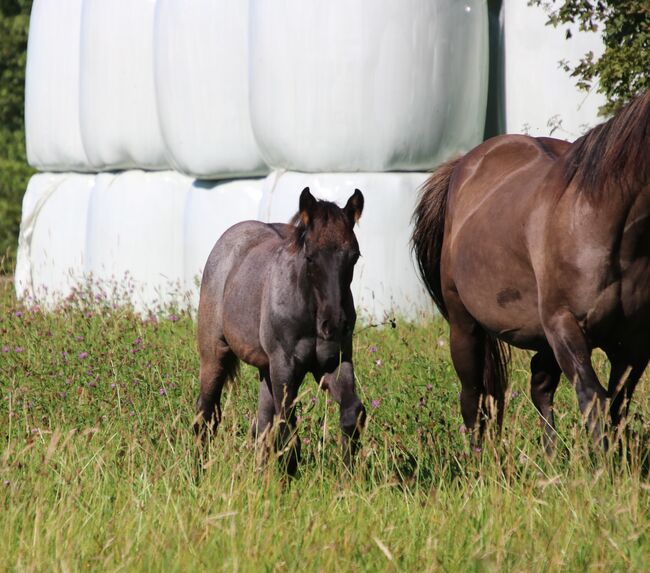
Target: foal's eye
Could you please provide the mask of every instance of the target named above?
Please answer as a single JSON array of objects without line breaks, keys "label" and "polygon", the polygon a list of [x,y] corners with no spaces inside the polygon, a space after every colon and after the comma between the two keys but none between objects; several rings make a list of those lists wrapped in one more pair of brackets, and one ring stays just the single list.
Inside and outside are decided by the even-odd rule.
[{"label": "foal's eye", "polygon": [[313,257],[312,257],[308,255],[306,257],[306,261],[310,264],[314,263],[313,262]]}]

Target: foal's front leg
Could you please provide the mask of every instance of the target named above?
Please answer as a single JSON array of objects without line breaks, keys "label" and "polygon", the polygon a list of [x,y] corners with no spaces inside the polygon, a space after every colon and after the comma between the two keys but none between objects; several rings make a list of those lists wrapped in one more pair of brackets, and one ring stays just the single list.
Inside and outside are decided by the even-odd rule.
[{"label": "foal's front leg", "polygon": [[353,461],[359,446],[359,438],[365,423],[366,414],[364,406],[356,393],[353,365],[351,361],[343,361],[334,372],[325,374],[321,380],[322,387],[329,390],[332,397],[340,406],[340,424],[342,435],[343,459],[348,470],[352,468]]},{"label": "foal's front leg", "polygon": [[295,405],[299,385],[304,376],[304,371],[290,360],[282,356],[271,359],[269,372],[270,376],[272,394],[275,412],[275,446],[280,455],[280,460],[289,475],[295,475],[300,455],[300,443],[297,437]]}]

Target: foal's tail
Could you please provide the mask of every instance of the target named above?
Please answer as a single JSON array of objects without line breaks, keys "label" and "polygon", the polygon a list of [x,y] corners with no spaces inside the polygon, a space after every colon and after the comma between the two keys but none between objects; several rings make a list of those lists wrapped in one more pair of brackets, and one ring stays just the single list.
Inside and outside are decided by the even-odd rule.
[{"label": "foal's tail", "polygon": [[458,157],[443,164],[435,170],[421,188],[420,197],[413,216],[414,229],[411,240],[418,264],[420,274],[426,287],[442,315],[448,319],[447,310],[442,295],[440,272],[440,263],[444,231],[449,184],[454,171],[462,157]]}]

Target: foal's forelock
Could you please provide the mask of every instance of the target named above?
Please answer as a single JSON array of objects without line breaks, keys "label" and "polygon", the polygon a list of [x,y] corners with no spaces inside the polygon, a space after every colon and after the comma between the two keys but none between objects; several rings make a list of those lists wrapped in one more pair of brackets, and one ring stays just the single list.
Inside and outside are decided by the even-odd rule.
[{"label": "foal's forelock", "polygon": [[565,164],[564,173],[567,183],[572,181],[580,187],[581,191],[596,197],[603,193],[606,188],[614,188],[627,192],[633,192],[649,182],[650,176],[650,89],[622,109],[608,121],[594,128],[574,143],[564,156]]},{"label": "foal's forelock", "polygon": [[319,200],[317,212],[312,221],[306,226],[299,211],[291,218],[290,223],[294,228],[292,240],[292,246],[295,251],[302,249],[309,234],[311,243],[317,248],[335,247],[349,244],[354,236],[344,213],[336,204]]}]

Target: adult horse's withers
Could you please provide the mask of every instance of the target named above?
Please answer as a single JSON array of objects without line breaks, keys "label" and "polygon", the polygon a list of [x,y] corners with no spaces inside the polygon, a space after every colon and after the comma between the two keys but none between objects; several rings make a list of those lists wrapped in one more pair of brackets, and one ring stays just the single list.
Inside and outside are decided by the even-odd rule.
[{"label": "adult horse's withers", "polygon": [[[486,141],[464,156],[440,166],[425,185],[416,211],[413,242],[423,279],[442,314],[449,320],[451,356],[462,385],[460,410],[469,429],[481,424],[481,404],[495,403],[500,421],[502,414],[507,357],[502,342],[536,351],[531,362],[531,396],[545,423],[545,445],[550,450],[553,439],[553,398],[562,371],[575,386],[580,408],[599,441],[602,432],[600,415],[608,406],[614,427],[626,416],[630,400],[650,356],[650,91],[572,144],[548,138],[502,136]],[[590,362],[592,348],[603,348],[612,365],[607,391],[601,386]]]},{"label": "adult horse's withers", "polygon": [[[200,357],[200,392],[197,402],[197,433],[216,427],[221,418],[220,397],[225,382],[234,376],[240,359],[258,368],[260,379],[258,410],[253,429],[255,437],[267,436],[275,418],[278,422],[276,446],[282,451],[295,433],[295,402],[300,384],[307,373],[312,373],[340,406],[340,423],[343,435],[343,453],[346,464],[350,466],[365,419],[365,410],[356,393],[352,355],[352,337],[356,316],[350,285],[354,267],[359,257],[359,246],[353,230],[362,213],[364,201],[362,193],[357,189],[342,209],[332,202],[316,200],[306,187],[300,196],[299,211],[292,224],[267,224],[256,221],[240,222],[225,232],[217,242],[206,263],[201,285],[198,318],[198,345]],[[289,473],[295,472],[300,442],[293,438],[286,463]]]}]

